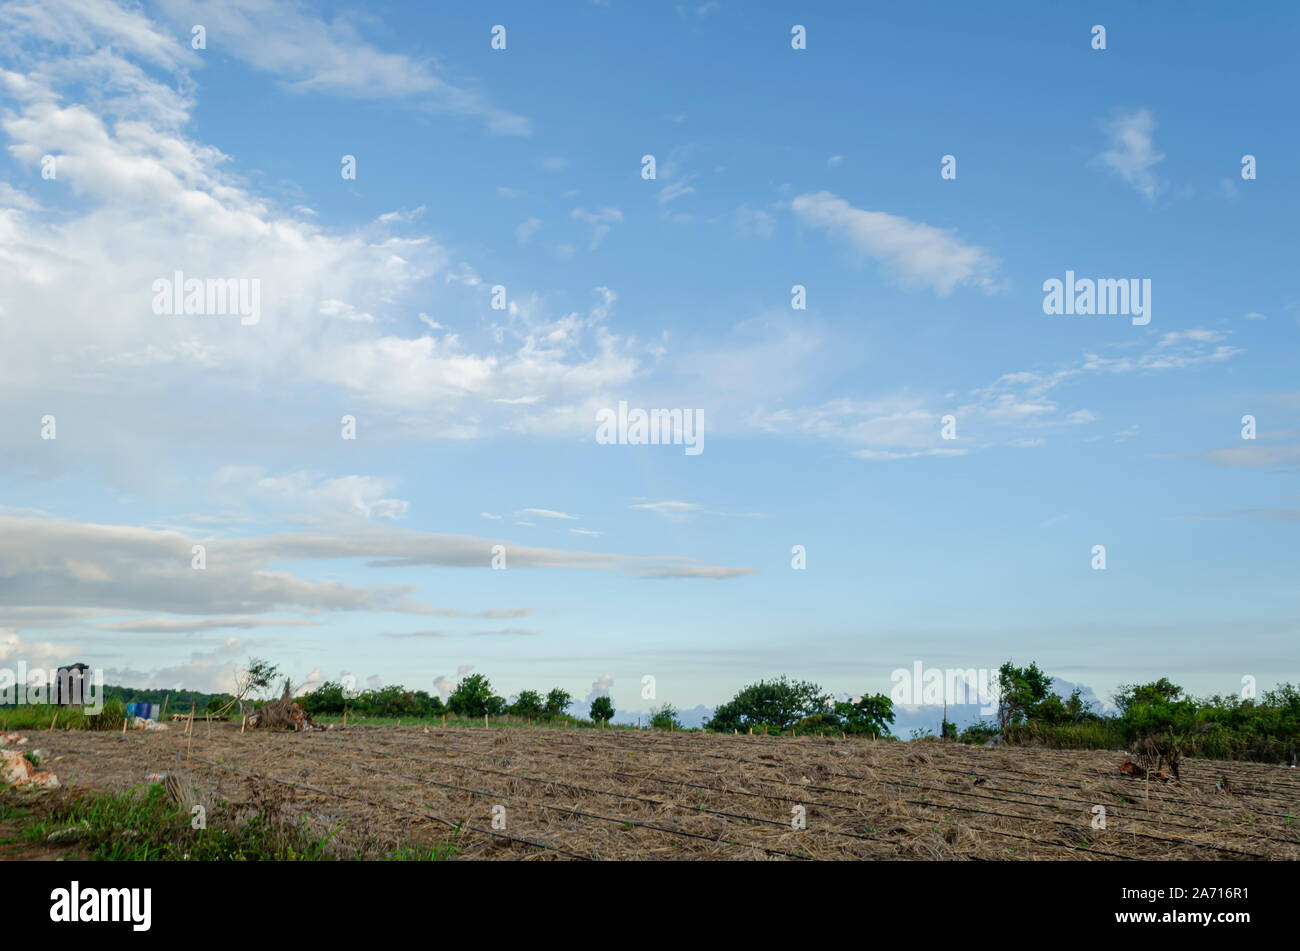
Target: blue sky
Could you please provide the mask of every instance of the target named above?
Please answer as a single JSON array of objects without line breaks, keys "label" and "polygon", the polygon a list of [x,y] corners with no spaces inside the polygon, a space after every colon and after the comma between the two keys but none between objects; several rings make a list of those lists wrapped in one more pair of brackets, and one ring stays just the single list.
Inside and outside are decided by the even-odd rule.
[{"label": "blue sky", "polygon": [[[1105,697],[1120,683],[1168,675],[1201,695],[1296,679],[1300,435],[1295,248],[1297,132],[1284,111],[1295,98],[1295,10],[1271,3],[1240,11],[1199,4],[1007,4],[994,13],[947,4],[881,8],[720,3],[386,4],[365,8],[245,0],[218,5],[57,0],[0,4],[0,663],[90,661],[118,682],[220,689],[249,654],[269,657],[306,683],[343,676],[434,690],[472,667],[506,693],[560,685],[581,698],[608,689],[619,708],[713,705],[756,678],[788,672],[845,695],[889,690],[892,669],[989,667],[1032,659]],[[179,270],[188,277],[259,281],[260,318],[154,314],[152,283]],[[1152,318],[1044,315],[1044,281],[1078,277],[1150,280]],[[705,447],[597,444],[596,413],[618,405],[702,411]],[[792,25],[806,27],[807,49],[791,49]],[[506,570],[489,567],[495,544],[506,546]],[[806,287],[807,309],[791,308],[793,285]],[[340,438],[344,415],[356,418],[357,439]]]}]

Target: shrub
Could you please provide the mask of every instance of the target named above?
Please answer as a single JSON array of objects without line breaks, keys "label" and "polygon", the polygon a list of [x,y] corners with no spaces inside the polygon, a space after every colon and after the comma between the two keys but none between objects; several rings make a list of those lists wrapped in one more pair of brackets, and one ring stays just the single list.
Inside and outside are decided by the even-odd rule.
[{"label": "shrub", "polygon": [[678,730],[683,728],[678,716],[678,712],[670,703],[665,703],[660,707],[651,709],[651,728],[665,730]]},{"label": "shrub", "polygon": [[783,675],[778,680],[760,682],[744,687],[732,700],[716,709],[713,718],[706,724],[707,729],[728,732],[733,730],[745,731],[752,727],[766,726],[781,731],[810,716],[826,713],[829,698],[819,685],[810,682],[792,681]]}]

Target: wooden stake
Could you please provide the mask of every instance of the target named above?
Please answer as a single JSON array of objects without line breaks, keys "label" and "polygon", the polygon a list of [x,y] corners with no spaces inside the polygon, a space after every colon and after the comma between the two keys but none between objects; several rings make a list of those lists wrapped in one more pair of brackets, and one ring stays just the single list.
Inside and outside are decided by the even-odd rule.
[{"label": "wooden stake", "polygon": [[52,732],[55,728],[56,723],[58,714],[56,711],[52,719],[50,730],[51,729]]},{"label": "wooden stake", "polygon": [[347,710],[346,707],[344,712],[343,719],[343,726],[346,727],[347,723]]},{"label": "wooden stake", "polygon": [[245,733],[247,718],[248,717],[244,716],[241,721],[241,736]]},{"label": "wooden stake", "polygon": [[446,715],[444,712],[442,715],[442,727],[445,728],[446,726]]},{"label": "wooden stake", "polygon": [[489,728],[488,718],[488,714],[486,712],[484,715],[484,722],[485,730]]},{"label": "wooden stake", "polygon": [[165,719],[166,710],[169,697],[169,693],[165,695],[164,702],[159,718],[160,722]]},{"label": "wooden stake", "polygon": [[195,709],[195,705],[192,701],[192,708],[187,723],[187,735],[192,736],[192,728]]},{"label": "wooden stake", "polygon": [[125,734],[127,727],[127,722],[128,718],[124,715],[122,730],[122,733]]}]

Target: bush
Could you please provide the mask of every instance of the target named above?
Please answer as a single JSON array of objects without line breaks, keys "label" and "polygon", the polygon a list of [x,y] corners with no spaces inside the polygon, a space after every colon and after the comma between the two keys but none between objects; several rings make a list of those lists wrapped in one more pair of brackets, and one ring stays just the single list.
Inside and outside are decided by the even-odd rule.
[{"label": "bush", "polygon": [[781,731],[813,715],[826,713],[828,697],[818,685],[810,682],[792,681],[783,676],[776,680],[759,682],[745,687],[732,700],[716,709],[713,717],[706,725],[706,729],[727,732],[736,731],[745,732],[751,727],[768,727]]},{"label": "bush", "polygon": [[447,710],[458,715],[477,718],[485,715],[498,714],[504,710],[505,700],[494,695],[489,680],[483,674],[474,674],[462,679],[450,696],[446,704]]},{"label": "bush", "polygon": [[515,702],[508,707],[507,712],[512,715],[520,717],[539,718],[546,712],[544,701],[538,692],[530,690],[525,690],[520,692]]},{"label": "bush", "polygon": [[660,707],[651,709],[650,725],[653,729],[668,730],[679,730],[683,728],[678,716],[678,712],[671,704],[665,703]]}]

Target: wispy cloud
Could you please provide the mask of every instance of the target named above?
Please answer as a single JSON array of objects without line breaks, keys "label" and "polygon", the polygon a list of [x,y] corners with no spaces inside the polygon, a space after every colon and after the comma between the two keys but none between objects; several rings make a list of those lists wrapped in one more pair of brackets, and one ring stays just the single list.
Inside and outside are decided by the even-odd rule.
[{"label": "wispy cloud", "polygon": [[579,520],[580,516],[553,510],[538,508],[525,508],[515,514],[524,515],[553,519]]},{"label": "wispy cloud", "polygon": [[229,0],[220,4],[199,3],[194,0],[158,0],[164,15],[188,34],[191,24],[203,23],[214,41],[219,37],[221,51],[282,79],[287,88],[303,92],[323,91],[359,99],[411,99],[438,111],[481,119],[493,133],[526,136],[532,132],[529,119],[492,105],[481,93],[455,85],[438,75],[434,62],[380,49],[362,37],[358,25],[362,19],[341,14],[326,22],[296,3],[278,0]]},{"label": "wispy cloud", "polygon": [[613,224],[623,222],[622,212],[617,207],[607,206],[591,212],[581,208],[575,208],[571,213],[571,218],[592,225],[592,235],[590,247],[593,251],[598,247],[610,230]]},{"label": "wispy cloud", "polygon": [[1148,199],[1154,199],[1164,186],[1154,173],[1155,166],[1166,157],[1154,145],[1155,117],[1146,108],[1119,115],[1104,124],[1110,146],[1098,156],[1098,160]]},{"label": "wispy cloud", "polygon": [[888,213],[859,209],[828,191],[799,195],[792,203],[793,212],[806,224],[821,228],[847,241],[853,248],[874,258],[906,285],[921,284],[930,286],[940,294],[948,294],[958,285],[971,284],[987,290],[997,289],[994,279],[995,263],[984,249],[961,241],[954,230],[937,228]]}]

